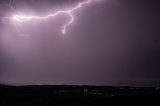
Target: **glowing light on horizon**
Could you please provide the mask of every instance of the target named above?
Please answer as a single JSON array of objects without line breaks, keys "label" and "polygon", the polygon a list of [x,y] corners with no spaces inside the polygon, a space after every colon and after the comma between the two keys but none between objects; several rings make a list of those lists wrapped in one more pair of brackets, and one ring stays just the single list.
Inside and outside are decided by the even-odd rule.
[{"label": "glowing light on horizon", "polygon": [[[86,0],[84,1],[79,3],[79,4],[72,8],[67,10],[62,11],[58,11],[54,13],[51,13],[45,16],[34,16],[30,15],[32,16],[19,15],[17,14],[10,18],[8,17],[3,17],[2,20],[3,23],[9,23],[5,20],[7,19],[11,19],[12,21],[21,22],[25,22],[39,20],[47,20],[47,19],[52,17],[53,18],[59,15],[64,14],[69,16],[70,18],[70,19],[67,23],[62,26],[61,30],[62,34],[65,34],[66,32],[67,27],[68,27],[73,23],[75,19],[74,18],[73,12],[74,12],[79,9],[83,7],[83,6],[91,3],[91,1],[100,1],[98,0]],[[10,1],[9,5],[10,7],[11,8],[15,10],[11,4],[11,0]]]}]

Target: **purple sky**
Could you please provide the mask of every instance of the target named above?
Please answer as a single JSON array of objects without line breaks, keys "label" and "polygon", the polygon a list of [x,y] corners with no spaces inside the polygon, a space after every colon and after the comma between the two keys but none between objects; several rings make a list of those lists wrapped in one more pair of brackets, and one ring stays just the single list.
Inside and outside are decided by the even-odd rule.
[{"label": "purple sky", "polygon": [[[36,23],[29,23],[18,27],[20,32],[24,33],[26,36],[21,35],[16,29],[14,25],[5,24],[0,21],[0,82],[14,84],[72,84],[76,85],[80,84],[99,85],[123,85],[127,84],[132,85],[140,83],[140,84],[145,85],[147,81],[152,85],[160,81],[160,30],[159,32],[160,24],[160,17],[159,8],[160,2],[157,0],[105,0],[102,2],[94,2],[75,12],[74,13],[75,21],[71,26],[67,28],[67,34],[65,35],[61,34],[60,30],[62,25],[69,20],[69,17],[65,15],[61,15],[56,18],[50,18],[49,20]],[[77,4],[81,0],[13,0],[12,6],[22,13],[29,14],[43,15],[56,10],[71,7]],[[15,15],[17,13],[8,7],[9,0],[0,0],[0,17]]]}]

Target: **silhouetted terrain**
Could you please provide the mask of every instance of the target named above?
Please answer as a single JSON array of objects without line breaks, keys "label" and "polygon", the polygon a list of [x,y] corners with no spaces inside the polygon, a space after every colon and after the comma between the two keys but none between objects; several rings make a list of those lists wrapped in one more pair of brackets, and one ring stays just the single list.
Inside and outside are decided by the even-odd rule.
[{"label": "silhouetted terrain", "polygon": [[110,104],[117,104],[121,103],[126,104],[139,104],[139,102],[146,103],[152,103],[150,104],[158,103],[160,99],[160,88],[152,87],[121,87],[101,86],[51,86],[18,86],[20,87],[12,86],[7,86],[1,85],[0,88],[0,106],[14,106],[12,105],[19,106],[62,106],[66,105],[75,106],[79,106],[88,105],[86,106],[93,105],[100,106]]}]

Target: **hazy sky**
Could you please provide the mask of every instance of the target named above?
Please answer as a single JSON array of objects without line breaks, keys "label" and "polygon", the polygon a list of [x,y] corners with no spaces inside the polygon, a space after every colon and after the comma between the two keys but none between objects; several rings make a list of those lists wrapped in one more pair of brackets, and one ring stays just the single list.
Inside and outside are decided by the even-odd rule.
[{"label": "hazy sky", "polygon": [[[67,32],[64,36],[59,29],[70,19],[67,15],[60,15],[55,18],[51,18],[46,21],[43,21],[35,23],[29,23],[15,27],[15,25],[9,24],[5,24],[0,21],[0,82],[14,84],[70,84],[109,85],[131,84],[134,83],[149,81],[150,83],[154,83],[160,80],[160,11],[160,2],[157,0],[103,0],[91,3],[73,13],[75,20],[71,26],[67,28]],[[10,17],[18,12],[29,15],[30,14],[41,16],[62,9],[73,7],[82,0],[13,0],[12,5],[18,11],[15,11],[8,6],[10,0],[0,0],[0,18],[5,16]]]}]

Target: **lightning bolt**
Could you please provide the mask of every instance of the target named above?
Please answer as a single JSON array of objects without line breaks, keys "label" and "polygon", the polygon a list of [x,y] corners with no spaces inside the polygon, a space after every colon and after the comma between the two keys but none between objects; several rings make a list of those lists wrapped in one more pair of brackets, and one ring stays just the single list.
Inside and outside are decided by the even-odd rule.
[{"label": "lightning bolt", "polygon": [[[21,23],[24,22],[38,20],[46,20],[52,17],[53,18],[59,15],[64,14],[69,16],[70,18],[70,19],[67,23],[62,26],[61,30],[62,34],[65,34],[66,33],[66,29],[73,23],[75,19],[74,18],[73,12],[74,12],[83,7],[83,6],[92,3],[90,2],[94,0],[85,0],[85,1],[78,3],[79,4],[74,7],[70,9],[62,11],[58,11],[54,13],[51,13],[45,16],[31,16],[19,15],[17,14],[10,18],[6,17],[3,17],[2,20],[3,23],[8,23],[9,25],[9,22],[7,22],[7,19],[11,19],[12,21],[21,22]],[[15,11],[16,11],[15,7],[14,9],[12,5],[12,0],[10,0],[9,7]]]}]

